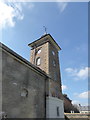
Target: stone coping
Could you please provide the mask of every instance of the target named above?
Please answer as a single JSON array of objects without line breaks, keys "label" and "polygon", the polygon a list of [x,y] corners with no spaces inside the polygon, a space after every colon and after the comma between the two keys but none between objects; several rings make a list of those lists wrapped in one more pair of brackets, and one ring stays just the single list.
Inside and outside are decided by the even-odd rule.
[{"label": "stone coping", "polygon": [[49,96],[45,98],[55,100],[59,101],[62,101],[63,103],[63,100],[56,97],[53,97]]},{"label": "stone coping", "polygon": [[2,43],[0,41],[0,48],[5,51],[12,55],[16,58],[18,59],[16,60],[20,60],[23,64],[24,63],[35,70],[36,71],[37,71],[48,78],[50,78],[48,74],[45,73],[47,72],[45,72],[38,67],[28,61],[24,58],[22,57],[18,54],[6,46]]}]

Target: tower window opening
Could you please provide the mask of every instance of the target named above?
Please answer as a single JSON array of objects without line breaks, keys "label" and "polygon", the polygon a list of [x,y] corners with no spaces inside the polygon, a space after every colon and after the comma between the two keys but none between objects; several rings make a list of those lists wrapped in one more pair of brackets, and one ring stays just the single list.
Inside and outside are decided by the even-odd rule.
[{"label": "tower window opening", "polygon": [[52,51],[52,54],[55,55],[55,53],[56,52]]},{"label": "tower window opening", "polygon": [[40,65],[41,61],[40,57],[39,56],[36,60],[36,65]]}]

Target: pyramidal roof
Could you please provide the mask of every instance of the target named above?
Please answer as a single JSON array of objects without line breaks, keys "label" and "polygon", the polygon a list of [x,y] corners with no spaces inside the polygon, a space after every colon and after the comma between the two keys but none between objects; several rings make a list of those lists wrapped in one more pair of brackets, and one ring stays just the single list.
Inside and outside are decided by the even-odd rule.
[{"label": "pyramidal roof", "polygon": [[46,34],[40,37],[40,38],[29,44],[27,45],[33,48],[36,46],[36,47],[41,45],[42,44],[47,43],[45,42],[49,42],[55,46],[55,47],[58,51],[61,50],[60,46],[59,46],[50,34]]}]

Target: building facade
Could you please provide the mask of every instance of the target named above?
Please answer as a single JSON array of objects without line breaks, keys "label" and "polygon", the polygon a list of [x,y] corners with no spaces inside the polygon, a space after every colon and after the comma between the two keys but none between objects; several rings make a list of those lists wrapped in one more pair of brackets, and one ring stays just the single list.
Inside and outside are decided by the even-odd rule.
[{"label": "building facade", "polygon": [[90,114],[90,106],[83,106],[79,105],[78,108],[79,112],[82,113],[87,114],[85,113]]},{"label": "building facade", "polygon": [[10,49],[4,45],[0,43],[0,47],[1,55],[0,60],[2,67],[2,77],[0,80],[1,83],[2,81],[2,111],[0,112],[1,116],[9,118],[64,118],[64,110],[62,96],[61,84],[60,69],[59,63],[58,52],[61,49],[55,41],[50,34],[46,34],[39,39],[29,44],[31,48],[31,53],[30,62],[26,60]]}]

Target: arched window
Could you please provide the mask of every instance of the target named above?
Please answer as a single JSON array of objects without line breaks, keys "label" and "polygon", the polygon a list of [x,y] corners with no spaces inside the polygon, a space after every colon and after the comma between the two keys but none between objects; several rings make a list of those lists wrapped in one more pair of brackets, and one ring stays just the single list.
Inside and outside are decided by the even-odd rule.
[{"label": "arched window", "polygon": [[41,61],[40,57],[39,56],[36,60],[36,65],[40,65]]}]

